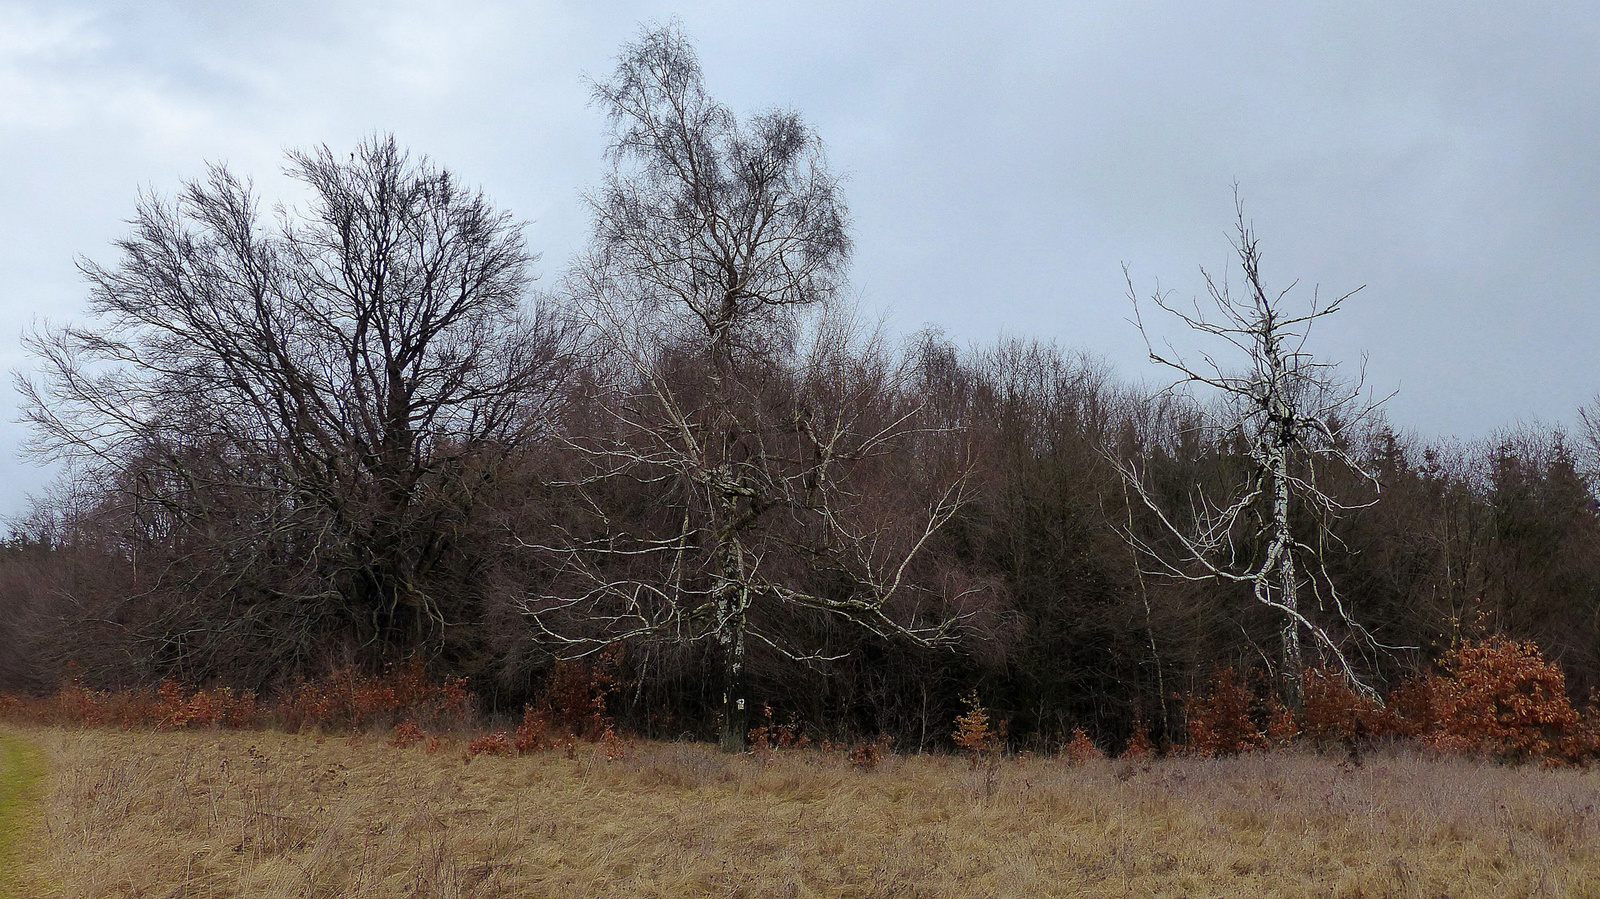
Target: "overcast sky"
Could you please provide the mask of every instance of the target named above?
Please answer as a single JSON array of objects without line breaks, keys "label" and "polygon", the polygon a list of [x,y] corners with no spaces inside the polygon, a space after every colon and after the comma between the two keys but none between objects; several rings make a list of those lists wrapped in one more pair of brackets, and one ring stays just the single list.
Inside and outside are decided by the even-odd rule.
[{"label": "overcast sky", "polygon": [[[170,193],[214,160],[253,177],[268,196],[283,190],[282,151],[325,143],[339,151],[380,130],[442,163],[524,220],[548,284],[587,238],[582,193],[603,175],[603,117],[589,105],[584,76],[605,77],[643,22],[678,18],[698,47],[710,92],[743,114],[778,105],[800,110],[826,141],[833,166],[846,175],[856,243],[853,283],[862,303],[905,333],[932,323],[963,344],[1009,335],[1037,336],[1104,356],[1124,378],[1155,379],[1129,316],[1121,265],[1128,263],[1140,290],[1200,291],[1199,266],[1226,268],[1235,179],[1259,234],[1268,284],[1338,294],[1365,285],[1310,348],[1355,370],[1365,352],[1368,381],[1392,399],[1389,420],[1424,436],[1479,438],[1520,422],[1566,423],[1600,386],[1600,6],[1589,4],[1181,2],[915,3],[692,3],[285,0],[0,1],[0,363],[26,370],[19,337],[33,322],[73,320],[85,307],[77,257],[112,262],[141,188]],[[15,393],[0,393],[0,515],[19,512],[49,474],[20,460]]]}]

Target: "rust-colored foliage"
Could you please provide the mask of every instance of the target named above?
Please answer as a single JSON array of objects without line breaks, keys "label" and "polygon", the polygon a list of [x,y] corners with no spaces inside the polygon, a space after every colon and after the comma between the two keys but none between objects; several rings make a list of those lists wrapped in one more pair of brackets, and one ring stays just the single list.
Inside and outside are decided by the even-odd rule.
[{"label": "rust-colored foliage", "polygon": [[784,724],[776,723],[772,706],[763,704],[762,723],[749,731],[748,738],[752,753],[765,762],[770,762],[776,752],[803,748],[810,745],[811,740],[800,731],[800,726],[794,721]]},{"label": "rust-colored foliage", "polygon": [[1251,716],[1249,693],[1231,666],[1214,670],[1207,691],[1203,694],[1191,695],[1185,705],[1189,734],[1188,751],[1206,757],[1234,754],[1267,747],[1267,739],[1255,725]]},{"label": "rust-colored foliage", "polygon": [[385,726],[407,718],[436,727],[459,727],[472,719],[471,699],[465,678],[451,679],[436,684],[429,682],[423,664],[417,662],[404,666],[391,666],[378,676],[368,676],[349,666],[324,679],[302,683],[280,702],[277,710],[286,729],[293,731],[306,729],[345,731],[358,731]]},{"label": "rust-colored foliage", "polygon": [[860,743],[849,752],[848,759],[853,766],[864,771],[871,771],[892,754],[893,738],[886,735],[880,735],[873,740]]},{"label": "rust-colored foliage", "polygon": [[606,652],[595,665],[575,660],[556,663],[550,674],[537,704],[525,706],[522,721],[516,730],[513,745],[518,755],[564,746],[570,755],[576,753],[576,741],[606,742],[608,732],[613,741],[617,739],[612,719],[606,713],[607,698],[618,687],[613,673],[619,661],[616,653]]},{"label": "rust-colored foliage", "polygon": [[157,726],[165,728],[214,727],[247,728],[262,724],[254,693],[235,694],[229,687],[189,692],[170,679],[161,684],[157,690],[158,706],[157,713],[162,719]]},{"label": "rust-colored foliage", "polygon": [[[289,732],[356,733],[394,726],[388,744],[402,749],[422,744],[430,756],[441,747],[440,730],[481,734],[469,742],[463,757],[468,760],[478,755],[516,755],[561,748],[569,758],[576,758],[580,739],[600,743],[608,761],[631,757],[632,744],[604,713],[605,699],[615,682],[606,670],[578,664],[557,666],[547,684],[552,690],[527,709],[513,735],[502,731],[481,735],[484,722],[476,715],[464,678],[431,683],[420,664],[387,668],[382,675],[368,676],[348,667],[320,680],[303,682],[268,703],[224,687],[195,691],[169,679],[152,690],[94,691],[76,677],[42,700],[0,695],[0,719],[62,726],[170,729],[275,727]],[[788,729],[774,729],[781,746],[804,742],[784,735]]]},{"label": "rust-colored foliage", "polygon": [[1302,676],[1302,706],[1300,719],[1303,737],[1321,746],[1336,743],[1351,745],[1370,739],[1393,736],[1401,730],[1398,716],[1372,698],[1358,693],[1342,673],[1333,670],[1309,669]]},{"label": "rust-colored foliage", "polygon": [[975,689],[962,699],[968,710],[956,720],[956,728],[952,736],[956,745],[967,752],[974,764],[984,757],[996,754],[1000,748],[1000,739],[996,728],[991,725],[989,713],[982,705]]},{"label": "rust-colored foliage", "polygon": [[1565,741],[1562,748],[1567,757],[1572,760],[1592,761],[1600,756],[1600,694],[1592,690],[1587,706],[1580,712],[1575,730],[1572,736]]},{"label": "rust-colored foliage", "polygon": [[578,661],[561,661],[554,666],[547,681],[541,698],[540,709],[551,730],[591,740],[597,740],[611,723],[606,714],[607,697],[618,688],[615,673],[619,658],[618,653],[607,651],[594,664]]},{"label": "rust-colored foliage", "polygon": [[515,732],[513,744],[516,751],[519,755],[548,749],[556,743],[554,729],[546,712],[537,711],[531,706],[525,706],[523,719]]},{"label": "rust-colored foliage", "polygon": [[503,730],[479,737],[469,743],[464,753],[464,760],[468,761],[479,755],[489,755],[506,757],[513,756],[516,752],[508,735]]},{"label": "rust-colored foliage", "polygon": [[1150,737],[1149,730],[1142,717],[1136,717],[1132,732],[1119,758],[1127,760],[1145,760],[1153,757],[1155,753],[1154,744]]},{"label": "rust-colored foliage", "polygon": [[609,761],[618,761],[630,758],[633,754],[633,748],[631,742],[617,733],[609,722],[599,739],[605,758]]},{"label": "rust-colored foliage", "polygon": [[1580,717],[1567,696],[1565,676],[1559,666],[1544,659],[1535,643],[1498,636],[1479,641],[1462,641],[1446,658],[1443,672],[1431,675],[1432,711],[1438,725],[1429,742],[1440,748],[1450,750],[1468,749],[1512,761],[1540,759],[1554,761],[1568,754],[1579,731]]},{"label": "rust-colored foliage", "polygon": [[1267,721],[1265,735],[1269,745],[1274,748],[1282,748],[1291,745],[1303,735],[1300,717],[1281,698],[1276,692],[1269,692],[1267,698]]},{"label": "rust-colored foliage", "polygon": [[170,679],[151,691],[129,690],[112,692],[91,690],[76,678],[63,685],[54,696],[37,700],[7,697],[0,701],[0,717],[37,723],[65,726],[94,727],[102,726],[177,729],[205,727],[251,728],[264,726],[266,711],[251,693],[238,693],[227,687],[189,691]]},{"label": "rust-colored foliage", "polygon": [[1426,675],[1405,679],[1390,695],[1388,705],[1391,712],[1396,737],[1417,738],[1437,732],[1438,724],[1433,686],[1434,679]]},{"label": "rust-colored foliage", "polygon": [[1106,755],[1095,743],[1082,728],[1074,728],[1072,740],[1068,742],[1064,748],[1064,752],[1070,765],[1079,765],[1090,761],[1106,759]]},{"label": "rust-colored foliage", "polygon": [[321,680],[305,682],[272,701],[261,701],[252,693],[239,693],[227,687],[195,690],[168,679],[152,690],[95,691],[75,678],[62,686],[54,696],[37,700],[10,698],[0,708],[6,717],[38,723],[89,727],[104,726],[179,729],[202,727],[251,728],[274,726],[287,730],[360,731],[406,720],[438,726],[465,726],[474,719],[465,679],[454,679],[435,684],[428,681],[421,664],[388,669],[380,676],[367,676],[347,668]]},{"label": "rust-colored foliage", "polygon": [[404,749],[422,742],[430,736],[413,720],[409,719],[395,726],[389,745]]},{"label": "rust-colored foliage", "polygon": [[105,723],[105,700],[109,698],[106,694],[89,690],[81,681],[75,679],[62,687],[54,698],[54,702],[41,709],[49,723],[74,724],[86,727],[100,726]]},{"label": "rust-colored foliage", "polygon": [[[1569,699],[1561,667],[1543,658],[1536,644],[1499,636],[1458,642],[1436,671],[1401,683],[1385,707],[1354,691],[1338,672],[1312,669],[1303,676],[1301,708],[1292,710],[1261,685],[1254,696],[1233,668],[1214,669],[1205,689],[1186,698],[1188,753],[1216,756],[1309,742],[1321,747],[1342,742],[1355,757],[1370,739],[1405,738],[1435,750],[1554,765],[1600,759],[1600,705],[1594,696],[1581,712]],[[195,690],[168,679],[152,690],[96,691],[74,677],[53,695],[38,699],[0,695],[0,719],[59,726],[169,729],[278,727],[284,730],[355,733],[392,726],[391,745],[403,748],[425,743],[430,754],[440,746],[440,730],[482,734],[485,724],[475,715],[464,678],[430,684],[421,665],[407,665],[371,677],[349,669],[298,686],[269,702],[223,687]],[[599,743],[606,759],[628,758],[633,746],[606,714],[606,699],[616,687],[614,655],[592,665],[569,663],[552,668],[543,696],[525,708],[519,727],[479,737],[468,744],[466,757],[559,750],[575,758],[580,740]],[[1004,724],[996,724],[974,690],[965,697],[966,711],[956,720],[952,738],[975,767],[997,765],[1004,743]],[[769,762],[778,751],[803,748],[811,743],[794,723],[779,724],[769,706],[749,735],[755,755]],[[823,750],[847,752],[851,764],[870,770],[890,754],[890,741],[883,736],[870,743],[822,744]],[[1091,735],[1079,727],[1062,750],[1070,764],[1105,756]],[[1137,720],[1122,757],[1140,759],[1154,754],[1146,726]]]}]

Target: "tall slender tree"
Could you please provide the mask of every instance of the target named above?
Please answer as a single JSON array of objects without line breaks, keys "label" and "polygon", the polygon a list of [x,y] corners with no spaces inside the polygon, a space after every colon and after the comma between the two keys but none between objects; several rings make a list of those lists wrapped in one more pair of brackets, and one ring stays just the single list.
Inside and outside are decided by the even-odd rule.
[{"label": "tall slender tree", "polygon": [[[845,205],[815,133],[792,111],[771,111],[743,121],[707,95],[693,49],[676,28],[653,28],[624,50],[612,79],[594,86],[610,123],[615,171],[591,202],[596,222],[592,246],[568,279],[571,295],[602,351],[604,416],[595,432],[572,439],[588,468],[571,486],[591,516],[561,541],[537,544],[554,559],[555,583],[527,601],[525,610],[545,639],[575,655],[620,641],[711,644],[723,663],[723,748],[742,748],[747,728],[746,657],[751,642],[790,659],[821,659],[830,648],[796,641],[796,616],[818,615],[878,634],[933,645],[953,641],[959,616],[946,593],[921,578],[926,546],[963,501],[965,478],[947,429],[925,427],[909,385],[915,366],[895,358],[875,332],[860,330],[837,302],[850,252]],[[613,499],[640,495],[654,514],[630,518],[617,512]],[[938,482],[928,501],[907,487]]]},{"label": "tall slender tree", "polygon": [[[1309,305],[1295,310],[1287,300],[1294,285],[1270,294],[1261,278],[1259,241],[1238,203],[1235,249],[1243,275],[1242,296],[1203,270],[1210,302],[1184,312],[1158,291],[1148,302],[1241,358],[1242,364],[1226,365],[1206,351],[1196,363],[1165,346],[1158,350],[1144,321],[1137,292],[1129,278],[1129,294],[1152,361],[1178,374],[1174,387],[1200,386],[1214,390],[1218,415],[1209,423],[1217,448],[1240,447],[1243,457],[1242,476],[1220,493],[1194,492],[1186,509],[1172,508],[1158,500],[1136,463],[1122,465],[1126,481],[1159,524],[1159,531],[1177,553],[1165,552],[1130,531],[1128,535],[1163,574],[1184,579],[1229,582],[1247,586],[1256,601],[1281,616],[1280,675],[1287,692],[1295,697],[1307,662],[1304,640],[1309,635],[1318,655],[1340,668],[1352,683],[1371,693],[1351,660],[1347,647],[1373,648],[1377,643],[1354,619],[1322,560],[1331,538],[1328,520],[1375,501],[1378,482],[1349,451],[1351,436],[1377,405],[1368,400],[1360,377],[1352,383],[1338,380],[1334,364],[1318,360],[1304,349],[1314,323],[1338,312],[1355,290],[1323,305],[1314,293]],[[1319,470],[1338,465],[1360,474],[1373,493],[1361,498],[1336,497],[1319,486]]]}]

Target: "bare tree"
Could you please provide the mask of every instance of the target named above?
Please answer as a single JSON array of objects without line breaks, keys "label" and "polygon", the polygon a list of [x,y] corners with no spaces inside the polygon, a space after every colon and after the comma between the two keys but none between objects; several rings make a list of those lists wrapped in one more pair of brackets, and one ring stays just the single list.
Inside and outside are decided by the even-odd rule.
[{"label": "bare tree", "polygon": [[[924,550],[965,499],[959,456],[943,429],[923,428],[908,386],[914,367],[894,360],[877,332],[863,332],[835,304],[849,253],[846,208],[814,133],[793,112],[768,112],[743,123],[706,94],[693,49],[674,28],[659,28],[624,49],[612,80],[594,86],[595,100],[608,111],[616,171],[592,202],[595,218],[594,243],[569,277],[570,292],[603,353],[598,420],[571,441],[588,468],[570,484],[588,518],[551,543],[523,540],[553,558],[556,580],[524,608],[543,638],[575,656],[618,642],[714,645],[724,668],[722,746],[742,749],[746,728],[745,663],[749,641],[790,659],[822,659],[828,649],[794,645],[795,618],[814,613],[875,634],[936,646],[954,641],[958,618],[946,593],[923,578]],[[892,483],[942,485],[932,498],[875,495],[872,489]],[[631,517],[616,511],[621,494],[649,508]]]},{"label": "bare tree", "polygon": [[1600,396],[1596,396],[1578,409],[1579,422],[1578,431],[1578,451],[1581,457],[1582,474],[1591,486],[1591,491],[1600,488]]},{"label": "bare tree", "polygon": [[[1355,290],[1323,305],[1315,295],[1303,310],[1291,310],[1286,298],[1295,285],[1270,295],[1261,278],[1259,243],[1239,203],[1235,249],[1244,275],[1242,297],[1203,270],[1210,302],[1185,312],[1158,291],[1148,301],[1198,333],[1213,338],[1245,361],[1239,369],[1224,364],[1206,352],[1194,363],[1167,347],[1159,350],[1152,344],[1130,276],[1129,294],[1152,361],[1178,373],[1176,388],[1198,385],[1217,391],[1216,415],[1209,424],[1218,446],[1241,445],[1246,459],[1242,478],[1213,494],[1197,487],[1184,510],[1160,502],[1137,462],[1121,463],[1125,481],[1159,523],[1159,529],[1178,552],[1164,553],[1129,530],[1128,536],[1162,574],[1185,579],[1229,582],[1248,586],[1257,602],[1281,615],[1281,676],[1289,694],[1296,697],[1305,661],[1304,636],[1309,634],[1319,655],[1333,661],[1353,684],[1368,692],[1345,649],[1352,636],[1366,649],[1377,644],[1354,619],[1323,563],[1331,541],[1330,520],[1375,501],[1378,482],[1349,451],[1349,440],[1377,405],[1364,398],[1362,379],[1340,382],[1331,363],[1317,361],[1304,347],[1314,323],[1337,312]],[[1318,472],[1331,464],[1357,473],[1372,487],[1372,494],[1356,501],[1333,496],[1319,486]]]},{"label": "bare tree", "polygon": [[149,639],[184,657],[230,651],[275,620],[276,656],[302,654],[313,642],[345,641],[378,656],[408,652],[469,629],[470,608],[429,580],[454,551],[503,456],[547,431],[566,339],[563,328],[522,308],[532,257],[511,217],[426,159],[413,159],[390,137],[377,137],[342,159],[326,148],[290,155],[287,173],[310,189],[310,206],[263,223],[252,186],[219,165],[172,200],[142,199],[117,266],[80,265],[91,286],[90,323],[34,333],[28,342],[43,373],[18,379],[39,456],[69,460],[94,475],[116,501],[126,554],[162,549],[141,602],[158,595],[214,604],[187,632],[156,632]]}]

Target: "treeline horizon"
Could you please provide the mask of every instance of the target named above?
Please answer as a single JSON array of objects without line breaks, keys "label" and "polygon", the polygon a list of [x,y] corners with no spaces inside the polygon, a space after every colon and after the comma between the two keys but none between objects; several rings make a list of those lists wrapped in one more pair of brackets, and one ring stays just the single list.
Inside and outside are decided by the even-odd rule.
[{"label": "treeline horizon", "polygon": [[[420,661],[435,678],[466,677],[485,711],[516,717],[564,660],[605,666],[611,718],[632,733],[741,741],[760,708],[818,734],[891,735],[905,748],[945,745],[973,690],[1016,745],[1057,746],[1078,728],[1118,746],[1143,726],[1180,741],[1183,703],[1222,670],[1260,671],[1261,690],[1294,692],[1301,669],[1332,667],[1377,697],[1436,665],[1464,641],[1497,634],[1538,643],[1579,701],[1600,688],[1600,534],[1592,443],[1552,426],[1520,426],[1479,441],[1429,440],[1396,429],[1321,360],[1303,354],[1218,361],[1223,396],[1134,384],[1088,353],[1020,337],[960,348],[933,328],[896,340],[841,301],[851,250],[848,213],[817,136],[790,110],[739,118],[705,93],[691,46],[672,28],[647,30],[594,92],[612,127],[614,172],[590,197],[595,237],[557,285],[535,294],[517,221],[444,169],[379,135],[355,150],[291,153],[287,172],[312,190],[309,206],[263,218],[247,179],[217,167],[170,199],[145,198],[113,264],[85,263],[91,323],[31,335],[41,374],[21,380],[38,456],[69,463],[68,477],[14,522],[0,556],[0,692],[47,694],[69,680],[105,690],[176,683],[267,693],[350,668],[373,672]],[[1246,284],[1258,283],[1253,239],[1240,213]],[[1313,425],[1315,442],[1266,440],[1288,426]],[[1285,299],[1256,291],[1270,325]],[[1237,400],[1268,384],[1256,415]],[[1280,547],[1311,563],[1277,568]],[[1150,336],[1187,323],[1147,319]]]},{"label": "treeline horizon", "polygon": [[[1128,517],[1155,541],[1161,536],[1109,460],[1155,449],[1156,480],[1178,493],[1228,465],[1235,454],[1191,431],[1202,412],[1194,401],[1117,382],[1101,362],[1017,338],[962,351],[925,333],[902,348],[915,358],[925,397],[943,397],[947,419],[964,419],[976,449],[975,497],[946,527],[939,554],[966,579],[987,584],[982,624],[951,649],[921,649],[870,635],[827,634],[826,641],[849,654],[841,660],[801,662],[751,653],[752,696],[817,733],[891,733],[905,746],[942,744],[973,688],[1019,744],[1064,740],[1077,726],[1108,739],[1125,740],[1136,722],[1181,733],[1182,697],[1202,690],[1214,669],[1266,669],[1279,623],[1235,590],[1155,576],[1138,563],[1125,538]],[[1339,521],[1329,563],[1362,624],[1389,646],[1367,670],[1381,687],[1430,668],[1458,641],[1495,633],[1536,642],[1568,675],[1569,691],[1579,700],[1600,684],[1600,531],[1592,489],[1561,429],[1520,428],[1481,441],[1423,441],[1376,420],[1356,452],[1379,473],[1378,502]],[[125,527],[138,515],[120,490],[101,496],[69,481],[13,527],[0,556],[0,582],[8,612],[0,622],[0,692],[48,693],[72,677],[98,687],[150,686],[164,679],[266,692],[352,664],[374,667],[402,658],[340,640],[294,640],[268,629],[296,627],[293,620],[259,622],[254,646],[233,621],[208,629],[208,615],[229,598],[198,595],[214,587],[173,580],[174,566],[204,564],[149,534],[134,553]],[[490,709],[513,715],[535,696],[561,654],[518,625],[519,579],[540,570],[535,551],[481,550],[508,518],[548,518],[549,472],[571,461],[543,446],[495,473],[496,493],[456,559],[479,579],[446,564],[434,575],[471,618],[438,644],[416,647],[438,676],[465,675]],[[618,724],[648,735],[711,734],[721,680],[710,647],[629,650],[616,671],[629,688],[612,701]],[[178,620],[189,630],[191,655],[162,656]],[[1365,499],[1369,488],[1353,479],[1348,489]]]}]

